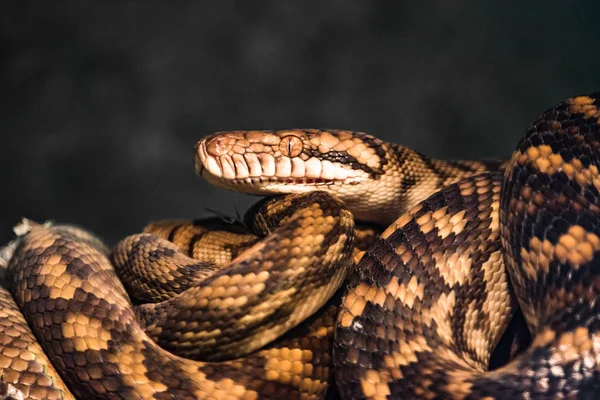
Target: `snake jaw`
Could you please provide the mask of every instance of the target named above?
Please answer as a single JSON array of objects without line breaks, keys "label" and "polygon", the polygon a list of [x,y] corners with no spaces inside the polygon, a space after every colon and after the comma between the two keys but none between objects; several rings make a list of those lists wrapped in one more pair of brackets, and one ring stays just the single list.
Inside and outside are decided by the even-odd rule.
[{"label": "snake jaw", "polygon": [[201,176],[213,185],[222,188],[235,190],[242,193],[258,195],[271,195],[301,193],[318,190],[323,191],[338,191],[332,189],[348,185],[357,185],[362,182],[359,180],[347,181],[315,179],[299,179],[267,178],[257,177],[241,179],[225,179],[214,176],[203,167]]}]

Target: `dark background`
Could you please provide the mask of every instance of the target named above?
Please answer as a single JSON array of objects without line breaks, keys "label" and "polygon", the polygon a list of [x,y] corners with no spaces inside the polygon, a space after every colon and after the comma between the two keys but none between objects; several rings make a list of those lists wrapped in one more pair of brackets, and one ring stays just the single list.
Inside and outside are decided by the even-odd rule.
[{"label": "dark background", "polygon": [[206,215],[205,206],[233,215],[235,206],[242,211],[255,199],[211,188],[192,171],[192,147],[200,137],[218,130],[260,128],[323,127],[361,130],[414,148],[435,157],[452,158],[507,157],[530,122],[544,110],[563,98],[600,89],[600,33],[597,2],[545,1],[535,5],[519,1],[436,1],[377,2],[359,1],[222,1],[10,2],[5,2],[0,12],[1,82],[0,100],[2,203],[0,210],[0,243],[11,238],[11,227],[23,216],[36,220],[50,219],[83,225],[111,243],[140,229],[150,220],[172,217],[192,218]]}]

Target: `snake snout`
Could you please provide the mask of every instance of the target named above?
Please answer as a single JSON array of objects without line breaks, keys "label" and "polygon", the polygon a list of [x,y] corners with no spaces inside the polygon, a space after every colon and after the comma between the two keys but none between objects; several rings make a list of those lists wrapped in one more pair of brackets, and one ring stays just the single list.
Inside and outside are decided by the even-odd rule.
[{"label": "snake snout", "polygon": [[194,164],[196,172],[199,176],[203,176],[207,170],[212,175],[218,177],[222,177],[223,173],[223,169],[221,166],[220,158],[228,153],[233,145],[224,137],[220,137],[213,135],[204,138],[197,143],[195,147],[194,160]]},{"label": "snake snout", "polygon": [[200,153],[201,151],[202,141],[199,141],[194,147],[194,167],[197,174],[197,175],[202,176],[202,173],[204,169],[203,162],[202,164]]},{"label": "snake snout", "polygon": [[201,177],[205,169],[204,164],[206,157],[206,152],[204,142],[204,140],[200,140],[194,147],[194,166],[196,173]]}]

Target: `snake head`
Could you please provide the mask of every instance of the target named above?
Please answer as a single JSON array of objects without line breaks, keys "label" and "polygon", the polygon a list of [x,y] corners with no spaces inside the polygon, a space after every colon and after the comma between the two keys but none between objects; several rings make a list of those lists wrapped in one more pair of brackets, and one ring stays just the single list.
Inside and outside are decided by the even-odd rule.
[{"label": "snake head", "polygon": [[195,165],[197,173],[215,185],[245,193],[267,195],[305,192],[313,190],[333,191],[343,198],[343,191],[339,187],[348,187],[372,180],[383,173],[385,162],[383,142],[367,134],[339,130],[295,129],[275,131],[241,131],[219,132],[204,138],[195,146]]}]

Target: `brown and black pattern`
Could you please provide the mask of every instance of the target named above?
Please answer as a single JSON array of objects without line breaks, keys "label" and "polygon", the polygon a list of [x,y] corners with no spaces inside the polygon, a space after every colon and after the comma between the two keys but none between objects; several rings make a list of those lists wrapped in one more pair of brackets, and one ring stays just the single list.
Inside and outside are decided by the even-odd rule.
[{"label": "brown and black pattern", "polygon": [[73,395],[65,385],[46,355],[27,323],[9,291],[0,286],[0,398],[7,399],[29,398],[34,399],[74,399]]},{"label": "brown and black pattern", "polygon": [[111,254],[111,260],[132,299],[138,303],[154,303],[169,299],[184,291],[229,263],[240,254],[258,241],[259,237],[249,232],[248,228],[239,223],[228,223],[218,219],[210,219],[189,221],[177,220],[166,220],[154,222],[145,227],[143,233],[132,235],[119,242]]},{"label": "brown and black pattern", "polygon": [[[498,226],[498,214],[501,179],[501,173],[488,173],[461,181],[435,194],[419,204],[386,230],[373,248],[368,251],[359,264],[357,272],[350,280],[348,291],[340,310],[334,350],[337,381],[342,397],[413,398],[426,394],[431,383],[444,377],[449,368],[482,370],[487,366],[491,353],[516,307],[508,294],[508,283],[503,267]],[[398,386],[395,381],[410,379],[412,383]]]},{"label": "brown and black pattern", "polygon": [[164,220],[151,223],[144,228],[144,232],[169,241],[176,245],[185,255],[199,262],[220,265],[228,263],[246,249],[256,243],[259,239],[254,233],[250,232],[244,224],[239,222],[227,222],[217,218],[189,221],[185,220]]},{"label": "brown and black pattern", "polygon": [[[43,345],[45,353],[77,398],[170,399],[223,398],[240,399],[275,398],[286,396],[321,399],[326,393],[331,375],[330,365],[331,343],[339,295],[322,307],[302,326],[294,329],[270,346],[243,359],[214,363],[196,362],[175,356],[158,347],[143,331],[137,323],[132,306],[103,249],[99,249],[96,242],[84,239],[77,227],[51,226],[34,225],[26,236],[22,237],[8,268],[8,279],[20,308],[26,310],[25,315],[36,336]],[[50,390],[59,391],[62,385],[59,377]],[[50,386],[47,379],[38,378],[36,389],[41,385]],[[20,366],[19,355],[10,355],[15,366]],[[21,319],[15,329],[25,329],[28,325]],[[22,384],[35,382],[26,377]],[[21,352],[23,360],[31,358]],[[38,343],[25,336],[33,345]]]},{"label": "brown and black pattern", "polygon": [[193,259],[181,252],[178,246],[171,242],[147,233],[142,233],[127,237],[119,243],[111,255],[111,260],[120,278],[133,300],[139,303],[152,303],[167,300],[192,287],[199,281],[207,277],[219,269],[219,265],[209,262],[205,262]]},{"label": "brown and black pattern", "polygon": [[[390,227],[361,261],[340,309],[334,347],[334,360],[338,387],[343,398],[453,398],[457,399],[564,398],[595,399],[600,390],[600,222],[598,166],[600,162],[600,93],[570,99],[545,112],[528,130],[506,168],[505,175],[486,174],[467,179],[452,185],[419,204]],[[514,292],[533,337],[533,342],[525,352],[504,366],[492,371],[486,371],[490,355],[516,305],[509,295]],[[434,256],[447,251],[454,259]],[[448,226],[457,227],[457,234],[448,234]],[[502,259],[505,263],[511,285],[504,275]],[[455,218],[457,225],[438,222]]]},{"label": "brown and black pattern", "polygon": [[[237,258],[200,281],[195,282],[199,276],[192,268],[186,276],[183,268],[165,268],[160,277],[177,285],[174,275],[195,281],[190,287],[170,299],[154,304],[145,304],[138,307],[139,320],[150,337],[167,350],[189,358],[208,360],[219,360],[243,356],[265,345],[295,326],[323,305],[340,286],[352,262],[353,230],[354,226],[352,216],[339,201],[322,192],[313,192],[302,195],[292,195],[271,200],[264,205],[265,212],[257,212],[267,219],[265,229],[270,233],[259,243],[249,248]],[[170,242],[152,241],[147,249],[138,249],[139,264],[157,266]],[[119,266],[118,270],[130,271],[127,262],[133,258],[127,238],[123,245],[118,245],[112,258]],[[153,239],[147,233],[130,239],[136,244]],[[171,253],[165,260],[175,260]],[[158,251],[160,255],[151,258]]]}]

